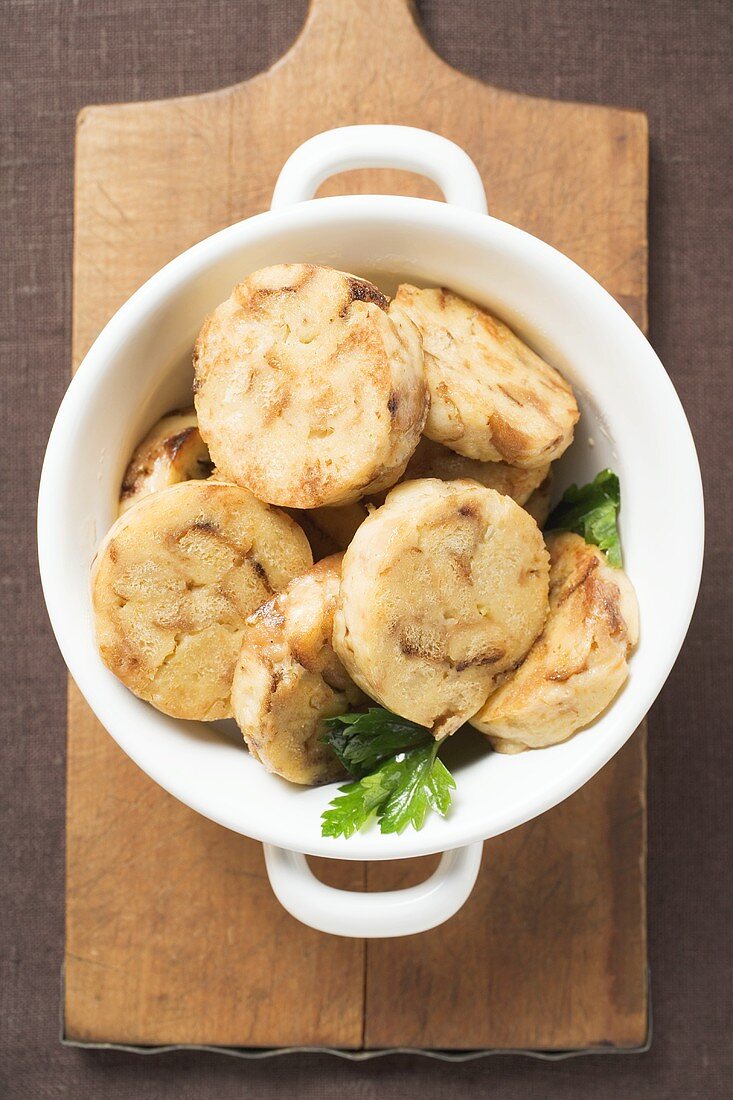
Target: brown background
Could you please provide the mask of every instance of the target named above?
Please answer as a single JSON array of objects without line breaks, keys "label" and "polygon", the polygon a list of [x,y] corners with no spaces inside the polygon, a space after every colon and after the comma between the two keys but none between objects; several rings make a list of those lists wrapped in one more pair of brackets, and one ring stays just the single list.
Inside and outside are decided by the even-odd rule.
[{"label": "brown background", "polygon": [[[726,553],[731,533],[724,492],[731,474],[725,404],[731,360],[729,145],[730,11],[728,3],[549,2],[456,0],[418,4],[426,33],[442,57],[472,75],[524,92],[638,107],[649,114],[651,141],[651,338],[679,389],[698,441],[705,478],[709,535],[703,591],[686,649],[650,719],[650,953],[655,1036],[651,1052],[641,1056],[592,1056],[552,1066],[504,1056],[456,1067],[398,1055],[359,1067],[317,1054],[253,1063],[193,1052],[150,1057],[63,1049],[58,1043],[59,966],[62,955],[64,676],[44,615],[36,578],[32,510],[43,446],[67,377],[69,353],[72,134],[75,112],[86,103],[195,93],[239,81],[272,63],[296,35],[305,13],[305,0],[266,3],[189,0],[77,0],[6,0],[1,4],[3,137],[0,165],[4,195],[2,327],[3,392],[11,433],[1,465],[3,483],[1,582],[5,716],[0,837],[4,898],[0,987],[0,1095],[16,1097],[104,1097],[275,1096],[369,1098],[452,1095],[722,1097],[726,1069],[730,1073],[730,1028],[723,1001],[731,978],[731,911],[726,862],[731,836],[725,769],[730,766],[730,661],[722,643],[732,581]],[[671,516],[662,546],[685,516]]]}]

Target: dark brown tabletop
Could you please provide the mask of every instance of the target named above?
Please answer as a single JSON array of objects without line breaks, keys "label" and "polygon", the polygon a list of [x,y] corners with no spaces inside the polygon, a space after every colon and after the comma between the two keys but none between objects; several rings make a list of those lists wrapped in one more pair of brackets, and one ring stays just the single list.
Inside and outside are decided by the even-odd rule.
[{"label": "dark brown tabletop", "polygon": [[[678,389],[695,433],[705,481],[708,538],[702,591],[686,646],[649,720],[649,920],[653,1031],[651,1050],[642,1054],[585,1056],[554,1064],[506,1054],[459,1066],[398,1054],[360,1065],[313,1053],[245,1063],[216,1053],[182,1052],[155,1056],[64,1048],[58,1041],[63,925],[65,673],[45,616],[35,564],[35,497],[43,449],[69,371],[74,114],[86,103],[162,97],[205,91],[247,78],[275,61],[296,35],[305,15],[306,0],[1,0],[2,136],[0,171],[3,201],[2,296],[3,416],[10,430],[0,467],[2,482],[0,585],[4,703],[0,854],[2,905],[0,1000],[0,1096],[25,1100],[50,1097],[165,1099],[296,1096],[300,1098],[491,1097],[711,1098],[730,1094],[731,1020],[725,1004],[731,987],[730,782],[733,737],[729,615],[731,590],[730,432],[731,310],[731,6],[724,0],[424,0],[418,5],[427,36],[437,51],[459,69],[492,83],[533,94],[640,108],[649,115],[651,142],[650,253],[650,337]],[[659,534],[659,554],[686,516],[672,513]]]}]

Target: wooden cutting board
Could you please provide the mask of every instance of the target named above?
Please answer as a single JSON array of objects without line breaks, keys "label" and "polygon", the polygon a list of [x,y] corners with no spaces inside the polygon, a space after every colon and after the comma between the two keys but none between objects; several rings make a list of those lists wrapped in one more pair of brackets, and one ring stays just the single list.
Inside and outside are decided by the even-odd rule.
[{"label": "wooden cutting board", "polygon": [[[138,770],[99,726],[72,683],[69,690],[65,1035],[69,1040],[150,1045],[181,1043],[245,1046],[322,1045],[346,1048],[385,1047],[570,1049],[639,1046],[647,1033],[645,906],[645,734],[640,730],[613,762],[580,792],[547,815],[485,845],[484,866],[472,898],[459,915],[440,929],[407,939],[366,943],[324,936],[300,925],[281,909],[269,890],[260,845],[218,827],[176,802]],[[423,126],[450,137],[467,150],[483,174],[492,213],[556,245],[594,275],[643,326],[646,319],[647,126],[638,112],[533,99],[487,86],[452,70],[429,49],[407,0],[313,0],[305,26],[295,45],[272,69],[241,85],[186,99],[86,108],[77,119],[73,361],[78,364],[99,330],[130,293],[174,255],[216,230],[267,207],[277,173],[290,152],[310,135],[339,124],[385,122]],[[317,862],[326,881],[355,889],[405,885],[427,874],[434,860],[383,865]],[[388,191],[438,197],[432,185],[407,173],[355,172],[331,181],[323,192]]]}]

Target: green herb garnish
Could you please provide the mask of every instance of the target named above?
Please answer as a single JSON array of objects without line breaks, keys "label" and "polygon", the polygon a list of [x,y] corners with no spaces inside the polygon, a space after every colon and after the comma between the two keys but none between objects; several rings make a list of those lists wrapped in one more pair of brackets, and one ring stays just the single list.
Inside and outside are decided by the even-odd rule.
[{"label": "green herb garnish", "polygon": [[361,779],[398,752],[405,751],[434,740],[429,730],[382,708],[372,708],[364,713],[352,713],[326,719],[327,733],[320,739],[331,747],[341,762],[354,778]]},{"label": "green herb garnish", "polygon": [[409,824],[416,830],[421,829],[431,808],[444,817],[451,804],[451,790],[455,788],[455,781],[437,755],[439,745],[428,730],[380,708],[374,708],[363,714],[349,714],[328,720],[329,729],[322,739],[331,746],[345,766],[358,781],[344,785],[322,816],[322,835],[347,838],[376,816],[382,833],[402,833]]},{"label": "green herb garnish", "polygon": [[561,500],[549,517],[545,527],[545,531],[571,531],[582,536],[587,542],[597,546],[604,552],[610,565],[620,568],[622,561],[617,519],[620,506],[620,486],[618,476],[609,468],[599,473],[592,482],[581,487],[574,484],[564,494]]}]

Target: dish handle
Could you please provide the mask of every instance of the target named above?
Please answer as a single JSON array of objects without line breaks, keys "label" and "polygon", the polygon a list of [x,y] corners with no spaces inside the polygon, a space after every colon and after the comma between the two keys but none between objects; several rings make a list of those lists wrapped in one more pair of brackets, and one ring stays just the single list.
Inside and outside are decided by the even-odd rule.
[{"label": "dish handle", "polygon": [[267,871],[273,891],[283,907],[301,922],[322,932],[353,938],[382,938],[412,935],[440,925],[454,915],[466,901],[474,886],[480,866],[483,845],[481,841],[443,853],[437,869],[428,879],[416,886],[390,891],[369,893],[337,889],[321,882],[312,872],[303,854],[267,844],[263,844]]},{"label": "dish handle", "polygon": [[397,168],[417,173],[431,179],[442,191],[447,202],[477,213],[487,214],[487,204],[484,186],[477,168],[466,152],[449,139],[422,129],[405,126],[386,125],[359,125],[337,128],[317,134],[295,150],[282,168],[273,193],[271,209],[275,210],[313,198],[323,182],[330,177],[343,171],[361,168]]}]

